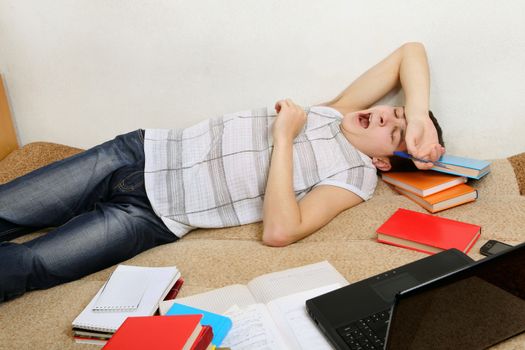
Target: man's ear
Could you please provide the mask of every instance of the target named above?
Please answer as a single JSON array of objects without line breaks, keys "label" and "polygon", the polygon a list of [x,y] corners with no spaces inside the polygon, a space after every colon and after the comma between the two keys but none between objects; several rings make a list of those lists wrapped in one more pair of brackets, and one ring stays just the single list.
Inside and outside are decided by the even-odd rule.
[{"label": "man's ear", "polygon": [[391,169],[391,165],[390,161],[388,157],[373,157],[372,160],[372,162],[377,169],[381,171],[388,171]]}]

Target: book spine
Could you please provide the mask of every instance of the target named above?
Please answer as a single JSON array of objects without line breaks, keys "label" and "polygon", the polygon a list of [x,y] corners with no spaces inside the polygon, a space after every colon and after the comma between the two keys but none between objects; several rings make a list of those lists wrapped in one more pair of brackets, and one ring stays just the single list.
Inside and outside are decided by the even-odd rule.
[{"label": "book spine", "polygon": [[377,240],[378,242],[387,244],[403,248],[409,249],[420,252],[432,255],[436,253],[434,252],[428,251],[421,249],[409,246],[403,245],[396,243],[395,243],[381,239],[378,238]]},{"label": "book spine", "polygon": [[478,180],[479,179],[488,173],[489,172],[478,174],[479,175],[466,174],[461,172],[439,168],[434,167],[429,170],[432,170],[436,171],[453,175],[462,176]]},{"label": "book spine", "polygon": [[481,234],[481,227],[479,231],[467,247],[464,252],[466,255],[469,252],[479,238]]},{"label": "book spine", "polygon": [[89,344],[102,346],[107,344],[108,341],[104,339],[100,339],[95,337],[82,337],[74,336],[74,339],[76,343],[81,344]]},{"label": "book spine", "polygon": [[435,209],[430,213],[435,213],[448,209],[459,206],[463,204],[464,204],[475,201],[477,197],[476,195],[476,198],[473,198],[457,202],[457,203],[452,204],[442,207],[437,208],[439,209]]},{"label": "book spine", "polygon": [[210,344],[213,338],[213,331],[211,326],[203,326],[203,328],[201,332],[195,342],[192,346],[190,350],[206,350],[207,348]]},{"label": "book spine", "polygon": [[396,187],[394,187],[395,191],[396,189],[398,193],[409,199],[415,203],[419,205],[428,211],[432,213],[434,213],[432,206],[428,204],[425,200],[420,197],[419,196],[420,199],[419,200],[406,193],[402,192],[403,191]]},{"label": "book spine", "polygon": [[95,325],[89,324],[82,324],[76,323],[78,324],[73,324],[73,328],[75,329],[82,330],[95,331],[109,333],[115,333],[116,331],[116,327],[115,329],[100,327]]},{"label": "book spine", "polygon": [[184,282],[184,281],[183,277],[180,277],[168,293],[164,299],[164,301],[169,300],[175,299],[179,292]]}]

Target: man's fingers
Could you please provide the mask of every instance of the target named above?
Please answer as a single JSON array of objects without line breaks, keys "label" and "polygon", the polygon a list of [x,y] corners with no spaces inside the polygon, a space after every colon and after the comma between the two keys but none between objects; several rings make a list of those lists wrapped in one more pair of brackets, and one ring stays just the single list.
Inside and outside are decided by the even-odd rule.
[{"label": "man's fingers", "polygon": [[294,104],[292,100],[290,99],[284,99],[283,101],[283,105],[285,105],[287,107],[292,107]]},{"label": "man's fingers", "polygon": [[283,107],[286,108],[291,107],[289,106],[293,105],[293,101],[290,99],[284,99],[277,101],[275,105],[275,110],[279,113]]},{"label": "man's fingers", "polygon": [[414,163],[418,169],[423,170],[427,170],[433,167],[433,164],[431,163],[426,163],[422,162],[414,161]]},{"label": "man's fingers", "polygon": [[429,156],[429,160],[433,161],[438,161],[440,157],[444,154],[444,149],[441,145],[437,144],[431,150]]},{"label": "man's fingers", "polygon": [[415,144],[415,139],[411,138],[406,138],[405,140],[407,147],[408,153],[413,154],[417,151],[416,142]]},{"label": "man's fingers", "polygon": [[415,157],[421,159],[429,161],[437,161],[441,156],[444,152],[444,148],[438,144],[429,145],[421,146],[417,148],[412,148],[412,149],[407,146],[408,152]]},{"label": "man's fingers", "polygon": [[432,148],[429,152],[428,156],[428,160],[433,161],[431,162],[437,161],[438,157],[439,159],[439,154],[436,148]]},{"label": "man's fingers", "polygon": [[419,162],[414,160],[414,163],[418,169],[423,170],[427,170],[433,167],[434,165],[432,162],[438,161],[440,157],[444,154],[445,148],[438,144],[431,147],[427,146],[427,150],[421,149],[410,153],[415,157],[420,159],[430,161],[428,162]]}]

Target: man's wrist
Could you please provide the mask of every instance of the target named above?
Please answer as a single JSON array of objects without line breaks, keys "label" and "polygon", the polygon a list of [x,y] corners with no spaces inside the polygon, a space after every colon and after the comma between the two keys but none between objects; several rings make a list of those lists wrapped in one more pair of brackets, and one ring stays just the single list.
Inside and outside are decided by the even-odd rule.
[{"label": "man's wrist", "polygon": [[413,107],[405,106],[405,116],[408,122],[419,120],[422,121],[430,121],[429,113],[428,109],[423,108],[419,107]]},{"label": "man's wrist", "polygon": [[281,135],[274,137],[273,145],[277,147],[285,147],[292,146],[293,144],[293,137],[289,137],[284,135]]}]

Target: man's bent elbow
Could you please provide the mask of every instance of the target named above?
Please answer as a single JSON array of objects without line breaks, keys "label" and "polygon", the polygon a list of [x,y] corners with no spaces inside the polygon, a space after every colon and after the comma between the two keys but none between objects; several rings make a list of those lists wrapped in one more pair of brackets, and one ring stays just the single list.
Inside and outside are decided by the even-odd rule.
[{"label": "man's bent elbow", "polygon": [[419,42],[407,42],[402,45],[403,50],[404,49],[416,49],[425,51],[425,47],[423,43]]},{"label": "man's bent elbow", "polygon": [[263,244],[274,247],[284,247],[296,241],[292,237],[294,236],[285,230],[277,228],[269,229],[265,228],[263,231],[263,235],[262,240]]}]

